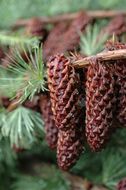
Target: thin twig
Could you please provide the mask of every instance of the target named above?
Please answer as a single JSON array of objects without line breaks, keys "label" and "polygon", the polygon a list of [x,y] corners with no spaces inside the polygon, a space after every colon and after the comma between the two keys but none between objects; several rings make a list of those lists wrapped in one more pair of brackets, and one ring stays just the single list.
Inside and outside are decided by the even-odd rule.
[{"label": "thin twig", "polygon": [[[72,20],[76,18],[80,12],[75,12],[77,13],[68,13],[63,15],[59,15],[51,17],[38,17],[39,20],[44,24],[52,23],[56,23],[62,21],[68,21]],[[84,11],[86,14],[93,18],[110,18],[118,15],[122,15],[126,16],[126,11],[110,10],[111,11],[106,10],[108,11],[101,10],[98,10],[94,11]],[[31,17],[30,19],[21,19],[16,22],[13,26],[13,28],[17,28],[19,27],[28,25],[31,21]],[[37,17],[36,18],[37,20]]]},{"label": "thin twig", "polygon": [[96,55],[84,58],[76,61],[71,64],[73,67],[78,68],[82,68],[90,64],[93,59],[99,60],[102,61],[117,60],[122,59],[126,59],[126,49],[120,49],[122,50],[118,50],[103,52],[99,53]]}]

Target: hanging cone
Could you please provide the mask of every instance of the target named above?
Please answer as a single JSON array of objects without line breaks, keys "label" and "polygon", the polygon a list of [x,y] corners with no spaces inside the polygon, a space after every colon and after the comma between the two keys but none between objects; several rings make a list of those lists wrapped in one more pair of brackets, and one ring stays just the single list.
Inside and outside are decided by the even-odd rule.
[{"label": "hanging cone", "polygon": [[[57,26],[57,28],[53,28],[55,29],[51,31],[46,41],[45,40],[44,48],[43,52],[44,56],[45,59],[48,60],[50,56],[55,56],[53,55],[64,53],[68,51],[73,51],[79,45],[80,39],[80,35],[79,33],[84,31],[87,25],[88,24],[93,20],[87,15],[83,12],[80,12],[80,14],[78,14],[78,17],[72,21],[69,25],[69,26],[63,23],[59,23]],[[58,28],[59,26],[59,30]]]},{"label": "hanging cone", "polygon": [[100,35],[101,37],[103,33],[104,35],[105,33],[109,35],[113,35],[113,34],[117,36],[123,35],[121,34],[125,32],[126,32],[126,20],[124,15],[119,15],[110,20],[109,24],[102,29]]},{"label": "hanging cone", "polygon": [[[118,120],[122,126],[126,127],[126,60],[122,60],[124,59],[116,61],[116,63],[114,63],[115,69],[114,73],[116,81],[116,82],[117,94],[116,92],[117,101],[116,116]],[[106,45],[107,49],[110,50],[126,49],[126,44],[123,44],[118,42],[112,43],[114,42],[108,42]]]},{"label": "hanging cone", "polygon": [[117,118],[122,126],[126,127],[126,60],[122,61],[124,60],[117,62],[116,67],[117,84],[118,89],[117,98]]},{"label": "hanging cone", "polygon": [[51,149],[55,149],[57,145],[57,140],[58,130],[55,125],[54,118],[51,108],[51,104],[50,100],[49,95],[45,94],[43,95],[41,95],[40,102],[40,108],[42,113],[43,119],[45,123],[45,125],[46,139],[48,144]]},{"label": "hanging cone", "polygon": [[57,47],[60,42],[62,45],[61,41],[63,40],[62,37],[64,33],[68,28],[68,24],[63,22],[59,22],[61,23],[56,24],[52,30],[50,32],[45,42],[44,41],[43,50],[43,55],[44,59],[47,59],[47,61],[49,57],[55,54],[56,53],[54,52],[59,53],[55,51],[59,50],[58,49],[58,47]]},{"label": "hanging cone", "polygon": [[57,55],[53,57],[52,57],[48,63],[48,72],[47,70],[48,76],[48,85],[50,92],[51,101],[52,105],[52,109],[54,116],[57,128],[65,131],[72,128],[76,128],[79,118],[82,107],[81,106],[81,102],[82,98],[79,91],[80,89],[80,84],[79,75],[76,74],[74,69],[73,67],[69,67],[70,61],[65,56],[61,55]]},{"label": "hanging cone", "polygon": [[53,110],[56,125],[59,130],[57,148],[57,159],[59,167],[63,170],[67,170],[75,164],[80,155],[83,150],[83,143],[84,139],[83,128],[83,121],[84,117],[82,105],[82,100],[79,74],[75,73],[75,72],[74,68],[69,66],[70,64],[70,60],[68,59],[63,55],[57,55],[50,59],[48,63],[48,87],[49,87],[52,106],[52,112]]},{"label": "hanging cone", "polygon": [[109,63],[102,63],[94,61],[89,65],[87,74],[86,91],[86,134],[88,143],[93,151],[98,151],[102,148],[103,148],[105,144],[108,140],[112,126],[113,118],[113,113],[115,106],[115,101],[116,101],[114,93],[115,89],[114,90],[115,82],[113,76],[112,68],[110,68],[114,66]]}]

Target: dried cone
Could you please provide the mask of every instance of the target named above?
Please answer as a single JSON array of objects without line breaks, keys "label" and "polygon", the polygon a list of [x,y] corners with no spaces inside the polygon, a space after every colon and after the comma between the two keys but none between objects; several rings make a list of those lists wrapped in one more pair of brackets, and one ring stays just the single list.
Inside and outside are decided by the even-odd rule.
[{"label": "dried cone", "polygon": [[116,69],[117,81],[118,90],[117,99],[117,118],[121,124],[125,127],[126,127],[126,60],[122,61],[124,60],[120,61],[118,61],[116,65]]},{"label": "dried cone", "polygon": [[125,178],[120,181],[119,182],[117,186],[117,190],[126,190],[126,178]]},{"label": "dried cone", "polygon": [[80,12],[80,13],[76,19],[74,20],[73,21],[70,26],[68,30],[64,34],[63,38],[62,43],[59,49],[61,51],[58,51],[59,53],[69,51],[73,51],[77,45],[79,45],[80,40],[80,36],[79,34],[80,32],[84,32],[87,26],[92,20],[90,17],[83,12]]},{"label": "dried cone", "polygon": [[[117,94],[117,105],[116,112],[117,110],[116,116],[118,120],[122,125],[122,126],[126,127],[126,60],[119,60],[114,64],[115,68],[115,72],[114,72],[116,80]],[[111,50],[126,49],[126,45],[118,42],[116,43],[114,43],[108,42],[107,47],[110,51]]]},{"label": "dried cone", "polygon": [[102,34],[108,33],[106,34],[113,35],[114,34],[118,36],[122,35],[122,33],[126,32],[126,17],[125,19],[124,15],[119,15],[115,17],[114,17],[107,26],[106,26],[102,29],[100,37],[101,35],[102,37]]},{"label": "dried cone", "polygon": [[[62,23],[58,24],[56,28],[50,33],[46,41],[45,42],[43,51],[44,57],[47,61],[48,60],[50,56],[54,56],[55,54],[60,53],[58,54],[64,53],[67,51],[73,51],[78,44],[79,46],[80,38],[79,32],[80,32],[84,31],[87,25],[91,20],[92,19],[83,12],[82,12],[80,13],[79,13],[77,18],[74,20],[72,22],[69,26],[69,28],[66,24]],[[58,26],[59,24],[59,28],[58,30]]]},{"label": "dried cone", "polygon": [[54,54],[56,53],[54,52],[58,53],[57,51],[57,47],[59,43],[62,43],[62,36],[66,31],[68,28],[68,24],[63,22],[59,22],[61,23],[56,24],[52,30],[50,32],[45,42],[44,41],[43,49],[43,53],[44,59],[47,59]]},{"label": "dried cone", "polygon": [[52,109],[54,116],[57,128],[60,129],[64,130],[64,131],[72,128],[76,128],[77,124],[78,123],[81,110],[81,102],[82,98],[79,91],[80,87],[79,88],[80,82],[79,77],[75,72],[74,68],[69,66],[70,64],[70,60],[65,57],[65,56],[61,54],[62,55],[57,55],[51,58],[49,62],[48,63],[48,71],[47,69],[48,75],[48,85],[50,92],[51,101],[52,105]]},{"label": "dried cone", "polygon": [[94,60],[90,65],[88,69],[87,75],[86,90],[86,132],[87,140],[90,146],[93,151],[98,151],[102,148],[103,148],[109,137],[112,126],[114,109],[115,107],[115,97],[114,93],[115,89],[115,84],[113,76],[113,72],[111,70],[112,65],[109,63],[103,63],[97,62]]},{"label": "dried cone", "polygon": [[51,149],[55,149],[57,145],[57,140],[58,130],[55,125],[54,118],[51,108],[51,104],[50,99],[48,95],[45,94],[41,96],[40,101],[40,106],[43,117],[43,119],[45,123],[46,139],[48,144]]},{"label": "dried cone", "polygon": [[81,105],[82,97],[80,94],[80,79],[78,74],[76,74],[74,68],[69,66],[70,64],[70,60],[65,57],[65,56],[61,54],[62,55],[57,55],[51,58],[48,64],[48,87],[49,87],[52,106],[52,112],[53,110],[56,125],[59,130],[58,138],[57,151],[57,158],[59,167],[64,170],[67,170],[75,163],[79,157],[83,149],[83,141],[84,137],[82,129],[83,124],[82,115],[81,117],[82,109]]},{"label": "dried cone", "polygon": [[58,135],[57,152],[57,158],[59,167],[63,170],[67,170],[73,166],[75,164],[83,150],[83,128],[79,126],[75,129],[69,129],[68,131],[64,131],[60,130]]}]

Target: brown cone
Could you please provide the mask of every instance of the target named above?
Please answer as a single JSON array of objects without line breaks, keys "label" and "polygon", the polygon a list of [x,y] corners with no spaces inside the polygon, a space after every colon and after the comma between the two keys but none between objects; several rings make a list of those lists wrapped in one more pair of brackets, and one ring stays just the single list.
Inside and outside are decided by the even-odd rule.
[{"label": "brown cone", "polygon": [[81,89],[80,86],[80,81],[79,74],[75,73],[75,71],[73,67],[69,66],[70,64],[70,60],[68,59],[63,55],[57,55],[53,57],[49,60],[48,67],[48,87],[49,87],[52,106],[52,112],[53,110],[56,125],[59,130],[58,136],[57,153],[57,158],[59,167],[64,170],[67,170],[75,163],[79,157],[83,149],[83,143],[84,137],[83,130],[82,128],[84,124],[83,123],[84,116],[82,110],[82,104],[81,106],[82,97],[80,94]]},{"label": "brown cone", "polygon": [[63,22],[59,22],[61,23],[56,24],[52,30],[50,32],[43,46],[43,53],[44,59],[45,59],[49,60],[47,59],[54,54],[56,53],[54,52],[58,53],[56,49],[57,49],[59,43],[62,43],[62,36],[65,31],[66,33],[66,31],[68,28],[68,24]]},{"label": "brown cone", "polygon": [[[118,120],[122,125],[122,126],[126,127],[126,60],[122,59],[124,60],[119,60],[114,63],[115,69],[114,75],[115,75],[117,91],[116,95],[117,99],[117,101],[116,116]],[[108,42],[107,45],[106,44],[108,50],[115,50],[122,49],[126,49],[126,44],[124,44],[117,42],[116,43]]]},{"label": "brown cone", "polygon": [[81,13],[77,15],[79,16],[74,20],[73,20],[69,26],[63,23],[58,24],[51,32],[48,37],[43,47],[44,47],[43,51],[44,57],[47,61],[48,60],[50,56],[55,56],[53,55],[60,53],[58,54],[64,53],[67,51],[71,51],[75,50],[75,49],[78,45],[80,41],[80,37],[79,33],[85,30],[85,29],[87,25],[91,20],[92,19],[83,12],[79,12]]},{"label": "brown cone", "polygon": [[117,97],[117,118],[121,124],[125,127],[126,127],[126,60],[121,60],[123,61],[118,61],[116,65],[116,69],[117,83],[118,90]]},{"label": "brown cone", "polygon": [[104,27],[101,32],[101,35],[106,33],[110,35],[114,35],[113,34],[118,36],[122,35],[122,33],[126,32],[126,20],[125,16],[121,15],[117,15],[119,16],[114,17],[107,26]]},{"label": "brown cone", "polygon": [[52,105],[52,109],[57,127],[59,128],[57,129],[67,130],[71,128],[76,128],[81,110],[81,102],[82,98],[79,91],[80,89],[79,84],[80,86],[80,81],[78,76],[75,72],[74,68],[70,67],[69,66],[70,62],[65,56],[61,55],[57,55],[53,57],[49,60],[48,67],[48,85],[50,92],[51,101]]},{"label": "brown cone", "polygon": [[51,104],[50,99],[48,95],[45,94],[41,96],[40,101],[40,108],[42,113],[43,119],[45,123],[46,139],[48,144],[51,149],[55,149],[57,145],[57,140],[58,130],[55,125],[54,118],[51,108]]},{"label": "brown cone", "polygon": [[113,77],[113,73],[111,70],[112,65],[108,63],[102,63],[94,61],[90,64],[87,74],[86,91],[86,132],[87,140],[90,146],[93,151],[98,151],[102,148],[103,148],[109,137],[112,125],[113,119],[113,111],[115,107],[115,100],[114,90],[115,82]]}]

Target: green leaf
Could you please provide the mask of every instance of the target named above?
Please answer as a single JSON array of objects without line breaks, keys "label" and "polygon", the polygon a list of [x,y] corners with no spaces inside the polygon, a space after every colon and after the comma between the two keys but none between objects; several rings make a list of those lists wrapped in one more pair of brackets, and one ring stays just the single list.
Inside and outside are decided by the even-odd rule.
[{"label": "green leaf", "polygon": [[[2,94],[6,96],[7,96],[9,91],[10,95],[16,94],[18,92],[22,93],[19,101],[22,102],[29,98],[30,99],[32,99],[36,93],[39,93],[40,91],[44,91],[46,90],[45,85],[46,84],[45,80],[45,76],[46,74],[43,62],[42,55],[42,50],[41,46],[39,49],[38,45],[32,46],[34,47],[27,46],[27,48],[21,46],[20,45],[18,49],[17,46],[13,51],[12,57],[10,57],[10,64],[9,68],[2,68],[1,66],[0,79],[0,89]],[[26,62],[23,58],[21,54],[22,51],[27,58],[29,63]],[[11,64],[11,61],[12,62],[14,63]]]},{"label": "green leaf", "polygon": [[25,44],[34,46],[32,45],[37,44],[39,43],[37,42],[39,42],[37,37],[29,37],[31,36],[27,37],[29,36],[20,35],[14,34],[16,33],[9,34],[6,32],[0,32],[0,44],[14,46],[14,45]]},{"label": "green leaf", "polygon": [[102,152],[104,153],[101,153],[103,166],[102,171],[102,182],[103,184],[111,189],[115,190],[115,188],[119,180],[123,179],[122,178],[126,176],[126,166],[125,168],[126,162],[126,153],[124,152],[121,154],[118,150],[117,148],[115,152],[114,146],[113,148],[109,149],[109,148]]},{"label": "green leaf", "polygon": [[23,107],[21,106],[11,112],[7,113],[6,118],[6,119],[3,124],[2,127],[1,131],[3,136],[8,137],[9,137],[11,145],[11,146],[15,145],[18,147],[23,147],[28,148],[31,144],[37,140],[37,138],[36,133],[40,133],[42,137],[42,135],[44,131],[43,128],[43,122],[40,114],[39,113]]},{"label": "green leaf", "polygon": [[92,26],[91,25],[87,27],[86,32],[84,34],[80,34],[81,39],[80,40],[80,45],[81,53],[88,56],[95,54],[99,52],[103,49],[103,46],[106,41],[108,37],[108,35],[107,34],[101,35],[103,36],[99,38],[100,30],[99,26],[96,24]]}]

